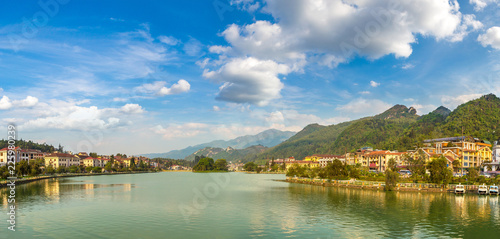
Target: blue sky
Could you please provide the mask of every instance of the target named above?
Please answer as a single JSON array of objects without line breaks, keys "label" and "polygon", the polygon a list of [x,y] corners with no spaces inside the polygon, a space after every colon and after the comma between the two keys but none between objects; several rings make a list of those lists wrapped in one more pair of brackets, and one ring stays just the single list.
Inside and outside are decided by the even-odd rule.
[{"label": "blue sky", "polygon": [[5,2],[0,10],[0,89],[0,114],[2,127],[13,121],[19,126],[19,137],[63,146],[72,151],[93,151],[105,154],[163,152],[213,140],[258,133],[269,128],[298,131],[309,123],[332,124],[380,113],[397,103],[415,107],[419,114],[426,114],[441,105],[453,109],[460,104],[488,93],[500,94],[500,0],[449,1],[445,0],[317,1],[254,0],[164,1],[98,1],[42,0],[43,5],[33,1]]}]

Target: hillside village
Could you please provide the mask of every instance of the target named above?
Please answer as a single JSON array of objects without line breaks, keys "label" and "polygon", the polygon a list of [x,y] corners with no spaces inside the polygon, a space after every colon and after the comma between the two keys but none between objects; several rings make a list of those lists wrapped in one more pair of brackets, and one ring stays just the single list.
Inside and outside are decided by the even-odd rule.
[{"label": "hillside village", "polygon": [[[51,153],[47,153],[36,149],[23,149],[19,147],[15,147],[12,151],[14,152],[16,164],[17,163],[25,161],[29,164],[42,162],[41,168],[44,169],[51,168],[55,169],[64,168],[70,168],[74,166],[86,168],[100,169],[102,172],[109,171],[109,169],[126,169],[132,167],[132,165],[137,166],[142,165],[148,168],[158,168],[158,162],[155,162],[146,157],[141,156],[133,157],[127,157],[120,154],[114,155],[98,155],[91,152],[92,156],[85,152],[80,152],[76,154],[69,152],[61,152],[55,151]],[[0,167],[6,165],[7,163],[8,148],[0,149]]]},{"label": "hillside village", "polygon": [[310,156],[306,156],[303,160],[296,160],[293,156],[288,158],[281,159],[269,160],[269,164],[285,165],[287,170],[295,164],[302,166],[306,166],[310,168],[325,167],[334,160],[338,160],[347,165],[359,165],[375,172],[385,172],[391,159],[395,161],[397,168],[404,169],[408,169],[411,160],[414,160],[419,157],[423,157],[426,163],[436,158],[443,157],[446,159],[448,168],[453,171],[455,175],[463,175],[471,168],[477,168],[482,167],[483,171],[489,174],[500,174],[497,170],[500,170],[500,146],[499,141],[494,142],[494,146],[489,141],[484,141],[477,138],[461,136],[459,137],[453,137],[432,139],[424,141],[424,146],[415,150],[410,150],[403,152],[374,149],[370,147],[366,147],[341,155],[315,154]]}]

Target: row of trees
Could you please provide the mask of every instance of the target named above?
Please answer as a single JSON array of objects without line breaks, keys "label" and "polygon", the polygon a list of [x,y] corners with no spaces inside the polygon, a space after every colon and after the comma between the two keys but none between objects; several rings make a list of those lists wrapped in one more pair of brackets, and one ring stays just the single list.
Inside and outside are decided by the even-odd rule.
[{"label": "row of trees", "polygon": [[320,167],[310,167],[307,165],[301,166],[297,164],[293,164],[286,172],[286,176],[308,177],[312,179],[318,177],[324,179],[330,179],[328,180],[337,179],[360,178],[364,174],[366,174],[366,169],[364,173],[360,165],[346,165],[337,159],[332,162],[327,164],[327,166],[322,168]]},{"label": "row of trees", "polygon": [[213,158],[208,158],[206,157],[201,159],[197,162],[197,164],[193,167],[193,171],[197,172],[210,171],[214,172],[215,171],[228,171],[227,166],[227,161],[224,159],[218,159],[214,162]]}]

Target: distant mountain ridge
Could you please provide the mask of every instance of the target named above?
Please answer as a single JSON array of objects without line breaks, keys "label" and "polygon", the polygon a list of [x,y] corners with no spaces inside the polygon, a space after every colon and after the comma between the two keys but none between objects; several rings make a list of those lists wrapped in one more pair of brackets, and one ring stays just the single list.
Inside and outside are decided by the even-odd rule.
[{"label": "distant mountain ridge", "polygon": [[463,134],[492,142],[500,138],[500,99],[493,94],[489,94],[463,104],[451,111],[445,107],[441,106],[428,114],[421,116],[417,115],[413,107],[409,108],[403,105],[396,105],[382,113],[374,116],[328,126],[321,126],[317,124],[308,125],[301,131],[284,142],[256,155],[247,155],[242,161],[250,161],[274,158],[281,158],[293,156],[297,159],[302,159],[306,156],[314,154],[343,154],[364,146],[370,146],[376,149],[398,150],[403,151],[421,146],[424,139],[457,136]]},{"label": "distant mountain ridge", "polygon": [[297,132],[286,131],[282,131],[274,129],[270,129],[255,135],[251,135],[241,136],[231,140],[217,140],[207,143],[190,146],[186,148],[179,150],[173,150],[166,153],[159,153],[141,154],[144,156],[151,158],[159,157],[177,159],[183,159],[188,156],[200,150],[208,147],[213,148],[224,148],[230,147],[236,149],[245,149],[251,146],[260,145],[267,147],[272,147],[279,144],[293,136]]},{"label": "distant mountain ridge", "polygon": [[218,159],[226,159],[227,161],[231,161],[240,159],[250,154],[258,154],[269,148],[261,145],[255,145],[242,149],[235,149],[231,147],[228,147],[224,149],[222,148],[207,147],[199,150],[192,154],[186,157],[185,160],[192,161],[195,159],[195,156],[204,156],[212,158],[215,160]]}]

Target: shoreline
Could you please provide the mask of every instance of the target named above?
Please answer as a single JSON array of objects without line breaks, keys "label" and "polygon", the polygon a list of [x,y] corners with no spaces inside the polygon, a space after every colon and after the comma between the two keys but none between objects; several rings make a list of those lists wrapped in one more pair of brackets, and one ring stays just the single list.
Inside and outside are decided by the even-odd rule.
[{"label": "shoreline", "polygon": [[[111,175],[120,175],[133,174],[152,173],[156,173],[154,172],[141,172],[137,171],[139,172],[126,172],[108,173],[104,173],[86,174],[88,173],[82,174],[68,174],[58,175],[42,176],[38,176],[30,178],[24,179],[18,179],[14,180],[16,186],[42,180],[49,179],[57,178],[76,177],[92,176]],[[0,189],[5,188],[6,188],[10,185],[7,185],[12,181],[8,180],[7,180],[0,182]]]},{"label": "shoreline", "polygon": [[[385,191],[385,182],[367,181],[336,180],[329,182],[323,179],[315,179],[315,180],[300,178],[290,178],[286,177],[288,178],[284,180],[274,180],[276,181],[301,184],[306,184],[316,186],[330,187],[349,188],[363,190],[368,190]],[[407,183],[398,183],[392,191],[397,192],[401,191],[408,192],[420,192],[443,193],[454,193],[454,186],[447,186],[443,187],[439,185],[421,183],[423,184]],[[477,187],[480,185],[464,185],[466,189],[465,194],[477,194]]]}]

